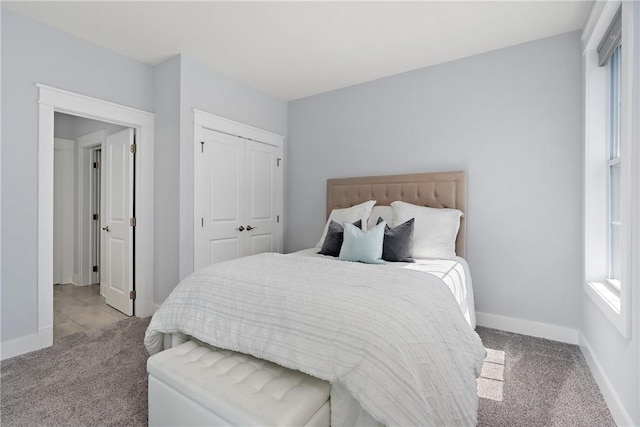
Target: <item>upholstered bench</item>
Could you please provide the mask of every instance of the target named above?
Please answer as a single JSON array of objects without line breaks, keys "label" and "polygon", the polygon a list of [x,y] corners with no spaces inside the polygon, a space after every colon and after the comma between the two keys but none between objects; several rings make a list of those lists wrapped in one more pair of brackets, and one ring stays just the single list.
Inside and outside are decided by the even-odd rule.
[{"label": "upholstered bench", "polygon": [[211,347],[193,341],[189,341],[178,346],[151,356],[148,360],[147,367],[149,378],[149,426],[330,426],[329,383],[299,372],[247,355]]}]

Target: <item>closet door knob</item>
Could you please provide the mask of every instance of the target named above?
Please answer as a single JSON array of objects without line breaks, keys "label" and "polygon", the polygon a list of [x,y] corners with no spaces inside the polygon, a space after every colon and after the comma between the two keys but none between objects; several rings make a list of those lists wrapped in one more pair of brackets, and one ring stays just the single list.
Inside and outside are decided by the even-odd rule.
[{"label": "closet door knob", "polygon": [[237,228],[239,229],[238,230],[241,232],[245,230],[246,229],[242,226],[241,226]]},{"label": "closet door knob", "polygon": [[106,226],[101,229],[107,232],[110,232],[110,230],[109,226]]},{"label": "closet door knob", "polygon": [[245,228],[249,231],[250,231],[254,229],[257,229],[257,227],[253,227],[249,225]]}]

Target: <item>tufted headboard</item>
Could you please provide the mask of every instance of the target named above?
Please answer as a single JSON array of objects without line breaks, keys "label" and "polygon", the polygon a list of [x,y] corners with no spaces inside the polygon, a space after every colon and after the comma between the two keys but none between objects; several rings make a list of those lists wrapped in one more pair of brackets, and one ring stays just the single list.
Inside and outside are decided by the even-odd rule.
[{"label": "tufted headboard", "polygon": [[[377,200],[377,205],[387,206],[397,200],[418,205],[436,208],[455,208],[466,214],[466,172],[443,172],[441,173],[428,173],[331,179],[327,179],[327,218],[334,208],[346,208],[370,200]],[[465,256],[466,219],[462,216],[456,242],[456,254],[461,257]]]}]

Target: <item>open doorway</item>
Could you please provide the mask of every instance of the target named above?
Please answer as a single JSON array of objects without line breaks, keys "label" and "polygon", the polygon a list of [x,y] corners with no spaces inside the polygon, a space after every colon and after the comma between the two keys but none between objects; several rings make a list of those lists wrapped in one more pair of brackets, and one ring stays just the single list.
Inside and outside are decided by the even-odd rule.
[{"label": "open doorway", "polygon": [[[127,170],[127,165],[135,161],[128,157],[135,130],[122,126],[62,113],[54,113],[54,250],[53,255],[54,275],[54,340],[73,333],[83,331],[115,322],[133,314],[127,284],[133,285],[133,277],[111,277],[119,274],[128,276],[133,270],[133,230],[129,221],[136,214],[128,211],[127,206],[133,206],[134,196],[133,166]],[[103,151],[110,155],[109,159],[103,159]]]},{"label": "open doorway", "polygon": [[147,317],[153,313],[153,283],[154,223],[153,219],[154,199],[154,114],[149,112],[96,98],[36,83],[38,90],[38,255],[37,267],[38,271],[38,333],[18,350],[22,353],[47,347],[53,345],[53,288],[51,281],[53,274],[53,224],[54,198],[53,194],[54,168],[54,114],[58,112],[120,125],[134,129],[137,140],[135,153],[137,164],[134,172],[137,196],[136,205],[136,239],[133,275],[136,285],[133,303],[136,317]]}]

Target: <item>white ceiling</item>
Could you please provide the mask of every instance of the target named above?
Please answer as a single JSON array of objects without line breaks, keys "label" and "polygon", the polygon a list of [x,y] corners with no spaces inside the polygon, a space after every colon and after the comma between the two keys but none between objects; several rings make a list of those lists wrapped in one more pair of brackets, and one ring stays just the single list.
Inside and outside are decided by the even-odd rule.
[{"label": "white ceiling", "polygon": [[588,1],[490,1],[368,2],[244,2],[128,1],[14,2],[2,1],[2,6],[147,64],[156,65],[179,53],[183,53],[243,82],[286,100],[292,100],[400,73],[582,28],[591,5]]}]

